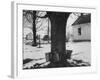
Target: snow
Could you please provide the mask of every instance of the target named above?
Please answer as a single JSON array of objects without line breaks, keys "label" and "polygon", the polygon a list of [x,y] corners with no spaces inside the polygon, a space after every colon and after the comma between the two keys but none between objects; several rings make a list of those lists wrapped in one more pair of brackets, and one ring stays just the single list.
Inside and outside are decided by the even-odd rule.
[{"label": "snow", "polygon": [[74,59],[83,60],[83,61],[91,63],[91,43],[89,42],[78,42],[72,43],[74,42],[67,44],[66,45],[66,49],[70,49],[73,50],[72,55],[73,60]]},{"label": "snow", "polygon": [[33,59],[45,58],[45,53],[46,53],[50,52],[51,48],[50,50],[50,44],[42,44],[40,49],[39,47],[38,49],[38,45],[37,47],[33,47],[29,45],[25,45],[24,43],[24,59],[30,58]]},{"label": "snow", "polygon": [[[91,63],[91,43],[89,42],[73,42],[69,43],[66,43],[66,50],[73,50],[72,55],[72,59],[74,59],[83,60],[83,61]],[[37,45],[37,47],[33,47],[30,45],[25,45],[24,43],[24,52],[23,59],[27,59],[28,58],[32,59],[36,59],[40,61],[40,62],[43,61],[41,62],[45,61],[43,62],[47,61],[45,59],[45,53],[47,53],[51,51],[51,49],[50,44],[41,44],[41,48],[40,49]]]}]

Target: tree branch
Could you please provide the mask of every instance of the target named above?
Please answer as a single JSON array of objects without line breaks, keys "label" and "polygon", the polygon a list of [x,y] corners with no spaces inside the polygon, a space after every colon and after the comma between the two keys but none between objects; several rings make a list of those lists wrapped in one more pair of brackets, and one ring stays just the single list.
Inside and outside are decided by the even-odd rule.
[{"label": "tree branch", "polygon": [[47,13],[45,16],[36,16],[39,18],[47,18],[48,17]]}]

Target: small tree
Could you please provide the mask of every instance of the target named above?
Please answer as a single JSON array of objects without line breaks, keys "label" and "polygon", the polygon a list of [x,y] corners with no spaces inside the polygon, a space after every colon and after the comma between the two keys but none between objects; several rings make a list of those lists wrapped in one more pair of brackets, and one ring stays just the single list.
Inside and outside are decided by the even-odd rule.
[{"label": "small tree", "polygon": [[30,24],[32,24],[33,37],[32,46],[37,46],[36,37],[36,25],[35,20],[36,22],[36,11],[28,10],[23,10],[23,15]]}]

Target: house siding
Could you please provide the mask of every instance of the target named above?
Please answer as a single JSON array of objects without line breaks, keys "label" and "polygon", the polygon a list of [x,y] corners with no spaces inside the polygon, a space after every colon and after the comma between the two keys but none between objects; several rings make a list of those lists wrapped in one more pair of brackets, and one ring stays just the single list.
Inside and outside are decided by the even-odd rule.
[{"label": "house siding", "polygon": [[[90,42],[91,38],[91,24],[89,23],[84,23],[86,24],[81,24],[73,26],[73,40],[89,40]],[[81,28],[81,34],[78,33],[78,28]]]}]

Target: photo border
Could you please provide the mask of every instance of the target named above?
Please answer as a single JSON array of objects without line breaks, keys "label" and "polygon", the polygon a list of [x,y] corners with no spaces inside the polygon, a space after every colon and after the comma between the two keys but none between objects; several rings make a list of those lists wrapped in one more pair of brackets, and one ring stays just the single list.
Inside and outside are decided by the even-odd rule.
[{"label": "photo border", "polygon": [[[64,6],[50,5],[46,5],[32,4],[22,3],[12,2],[12,12],[13,16],[12,21],[12,32],[13,34],[12,37],[13,38],[12,42],[13,40],[12,44],[13,42],[12,49],[13,49],[12,52],[12,72],[11,70],[12,74],[11,74],[13,78],[22,77],[35,77],[46,76],[63,75],[75,73],[87,73],[96,72],[97,67],[96,66],[96,60],[97,62],[96,54],[94,48],[95,43],[94,38],[94,30],[93,26],[96,26],[96,8],[92,8],[80,7],[74,7]],[[22,65],[22,27],[23,29],[22,25],[23,21],[22,23],[22,11],[23,9],[34,10],[52,11],[59,11],[63,12],[61,11],[74,12],[84,12],[91,13],[91,55],[92,53],[91,63],[92,63],[90,67],[74,67],[68,68],[70,67],[66,68],[67,67],[63,68],[58,68],[42,69],[27,70],[23,70]]]}]

